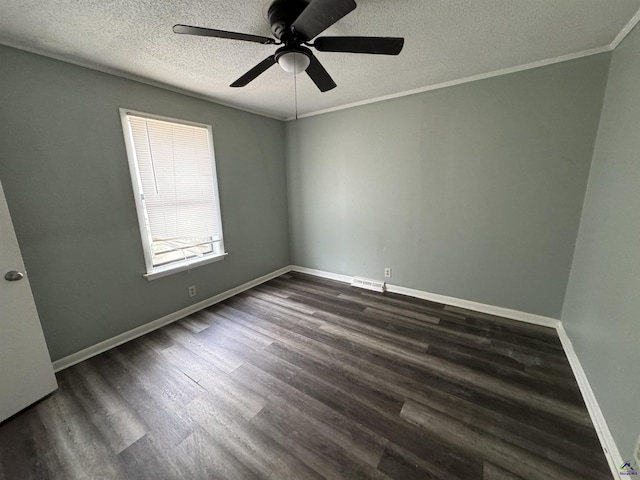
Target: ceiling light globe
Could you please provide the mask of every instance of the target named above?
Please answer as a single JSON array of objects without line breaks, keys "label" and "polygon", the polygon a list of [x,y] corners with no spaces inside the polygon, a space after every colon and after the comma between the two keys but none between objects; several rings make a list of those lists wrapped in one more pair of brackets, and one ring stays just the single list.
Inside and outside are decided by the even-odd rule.
[{"label": "ceiling light globe", "polygon": [[310,63],[310,58],[303,53],[297,52],[288,52],[283,54],[278,57],[278,63],[284,71],[294,74],[298,74],[304,72],[308,67]]}]

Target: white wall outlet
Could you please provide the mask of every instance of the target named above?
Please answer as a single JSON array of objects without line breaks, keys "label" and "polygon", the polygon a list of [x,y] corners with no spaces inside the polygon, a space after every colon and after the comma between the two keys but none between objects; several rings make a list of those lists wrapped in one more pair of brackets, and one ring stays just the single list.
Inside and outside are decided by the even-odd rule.
[{"label": "white wall outlet", "polygon": [[392,272],[391,268],[387,267],[384,270],[384,274],[385,278],[391,278],[392,274]]},{"label": "white wall outlet", "polygon": [[188,290],[189,297],[193,297],[195,296],[197,292],[196,290],[196,286],[190,286],[189,285]]}]

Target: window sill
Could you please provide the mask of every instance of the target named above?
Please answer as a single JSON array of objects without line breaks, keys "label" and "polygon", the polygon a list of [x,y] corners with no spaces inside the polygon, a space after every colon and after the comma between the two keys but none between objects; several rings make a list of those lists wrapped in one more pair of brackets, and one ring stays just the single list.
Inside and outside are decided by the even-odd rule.
[{"label": "window sill", "polygon": [[173,274],[189,270],[196,267],[223,260],[227,254],[226,252],[221,254],[209,255],[205,257],[189,260],[173,263],[169,265],[157,267],[150,272],[143,275],[149,281],[164,277]]}]

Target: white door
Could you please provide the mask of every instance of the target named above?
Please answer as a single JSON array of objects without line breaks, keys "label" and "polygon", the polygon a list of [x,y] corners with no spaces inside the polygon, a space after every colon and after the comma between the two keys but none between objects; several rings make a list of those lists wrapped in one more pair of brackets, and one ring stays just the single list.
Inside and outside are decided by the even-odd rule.
[{"label": "white door", "polygon": [[51,362],[19,248],[2,186],[0,182],[0,422],[30,405],[55,390],[57,385]]}]

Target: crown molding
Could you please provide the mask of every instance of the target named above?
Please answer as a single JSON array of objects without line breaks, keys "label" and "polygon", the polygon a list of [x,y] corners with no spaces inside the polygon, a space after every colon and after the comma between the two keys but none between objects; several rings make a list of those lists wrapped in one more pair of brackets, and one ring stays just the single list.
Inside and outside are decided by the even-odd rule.
[{"label": "crown molding", "polygon": [[634,28],[640,21],[640,8],[636,13],[613,40],[610,45],[611,50],[617,48],[624,39]]},{"label": "crown molding", "polygon": [[[445,88],[500,76],[519,72],[573,60],[612,51],[613,47],[610,44],[605,46],[534,62],[513,67],[506,68],[450,81],[444,82],[423,87],[366,100],[351,103],[298,115],[298,119],[306,118],[351,108],[403,97]],[[295,117],[287,117],[285,121],[297,120]]]}]

